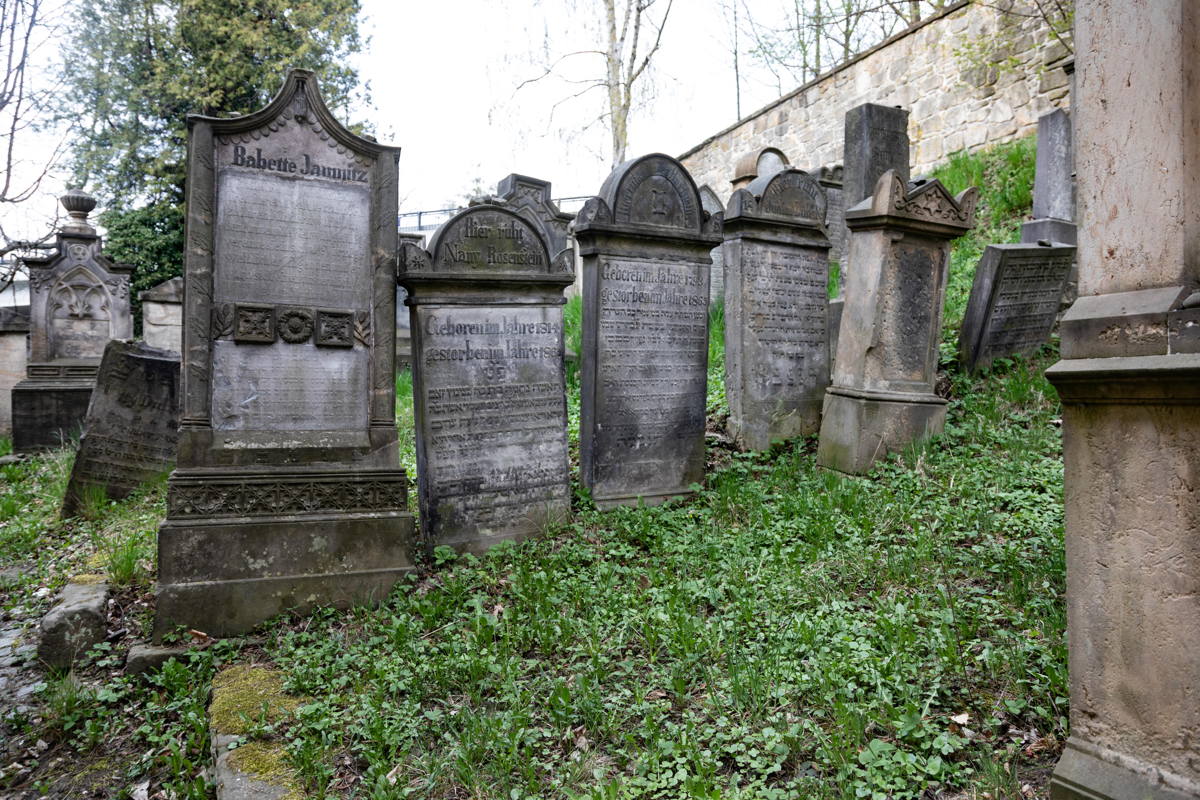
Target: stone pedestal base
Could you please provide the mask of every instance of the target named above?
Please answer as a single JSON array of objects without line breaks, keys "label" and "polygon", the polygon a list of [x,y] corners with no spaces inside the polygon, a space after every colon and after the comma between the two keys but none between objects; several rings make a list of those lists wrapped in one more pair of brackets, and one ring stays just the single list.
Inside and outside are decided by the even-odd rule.
[{"label": "stone pedestal base", "polygon": [[168,494],[168,518],[159,531],[159,580],[155,627],[156,638],[180,624],[218,636],[245,633],[266,619],[286,611],[305,612],[321,604],[342,607],[383,602],[396,581],[414,568],[409,554],[414,536],[414,522],[404,503],[407,485],[403,471],[380,470],[367,473],[294,473],[279,477],[261,474],[225,474],[219,477],[173,474]]},{"label": "stone pedestal base", "polygon": [[643,506],[650,507],[660,505],[672,499],[689,497],[695,492],[689,491],[680,491],[660,494],[647,494],[627,496],[608,496],[604,497],[593,495],[593,501],[599,510],[608,510],[623,506],[632,507]]},{"label": "stone pedestal base", "polygon": [[1192,784],[1176,776],[1164,774],[1153,766],[1071,737],[1052,776],[1050,786],[1051,800],[1194,800],[1200,796],[1200,785]]},{"label": "stone pedestal base", "polygon": [[939,433],[944,429],[948,401],[934,395],[925,395],[859,391],[832,386],[826,393],[817,457],[820,466],[852,474],[859,474],[867,471],[873,463],[887,454]]},{"label": "stone pedestal base", "polygon": [[1057,243],[1073,245],[1077,245],[1077,226],[1071,221],[1049,218],[1030,220],[1021,225],[1021,244],[1035,244],[1043,240]]},{"label": "stone pedestal base", "polygon": [[72,381],[26,379],[12,388],[13,450],[18,453],[31,452],[59,447],[81,434],[94,384],[94,379]]}]

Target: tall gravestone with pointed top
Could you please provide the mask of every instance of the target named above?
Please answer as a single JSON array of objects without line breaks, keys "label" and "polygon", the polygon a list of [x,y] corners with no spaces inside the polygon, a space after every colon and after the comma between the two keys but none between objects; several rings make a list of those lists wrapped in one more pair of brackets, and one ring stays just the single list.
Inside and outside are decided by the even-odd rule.
[{"label": "tall gravestone with pointed top", "polygon": [[708,308],[710,252],[720,241],[720,218],[704,213],[694,181],[681,164],[669,156],[654,154],[624,162],[609,175],[597,196],[587,201],[576,220],[575,236],[583,259],[584,278],[581,428],[580,435],[582,481],[600,507],[658,502],[690,493],[690,486],[703,480],[708,338]]},{"label": "tall gravestone with pointed top", "polygon": [[873,196],[847,211],[846,218],[851,234],[848,259],[856,266],[848,277],[846,300],[830,389],[826,395],[817,458],[820,465],[849,473],[863,473],[879,458],[941,431],[945,423],[946,401],[935,393],[938,350],[951,240],[972,228],[977,191],[969,188],[955,199],[937,180],[908,185],[891,170],[880,177]]},{"label": "tall gravestone with pointed top", "polygon": [[408,290],[414,340],[413,377],[422,537],[426,546],[449,545],[459,550],[479,552],[504,539],[519,540],[543,531],[547,523],[567,516],[570,506],[563,344],[563,289],[574,281],[572,250],[563,246],[555,255],[539,228],[507,205],[477,204],[458,214],[437,230],[428,252],[408,243],[402,248],[398,281]]},{"label": "tall gravestone with pointed top", "polygon": [[787,169],[770,176],[757,178],[747,188],[734,192],[724,214],[725,294],[725,380],[730,433],[740,447],[755,450],[766,450],[773,441],[816,433],[829,376],[828,306],[829,242],[825,229],[826,199],[820,183],[802,171]]},{"label": "tall gravestone with pointed top", "polygon": [[189,116],[182,405],[177,467],[169,483],[166,520],[159,533],[159,583],[156,630],[160,633],[179,623],[217,635],[242,632],[283,610],[381,601],[412,564],[407,555],[414,524],[407,507],[407,481],[398,459],[394,379],[396,232],[398,150],[353,135],[330,115],[311,72],[293,69],[277,96],[262,110],[236,118]]},{"label": "tall gravestone with pointed top", "polygon": [[60,198],[70,217],[57,235],[55,248],[43,257],[22,259],[30,275],[30,319],[29,354],[25,379],[12,388],[13,449],[20,453],[58,446],[81,430],[105,346],[111,339],[132,337],[133,329],[129,298],[131,266],[114,263],[101,253],[101,239],[86,218],[96,204],[94,197],[73,189]]}]

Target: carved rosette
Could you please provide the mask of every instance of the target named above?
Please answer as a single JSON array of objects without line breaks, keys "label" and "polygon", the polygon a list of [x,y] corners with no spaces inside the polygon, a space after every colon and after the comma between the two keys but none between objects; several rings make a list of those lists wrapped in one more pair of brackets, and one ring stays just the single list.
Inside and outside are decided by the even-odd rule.
[{"label": "carved rosette", "polygon": [[312,312],[306,309],[296,308],[288,308],[279,311],[277,315],[277,326],[280,338],[284,341],[293,344],[305,343],[311,337],[314,329],[314,318]]}]

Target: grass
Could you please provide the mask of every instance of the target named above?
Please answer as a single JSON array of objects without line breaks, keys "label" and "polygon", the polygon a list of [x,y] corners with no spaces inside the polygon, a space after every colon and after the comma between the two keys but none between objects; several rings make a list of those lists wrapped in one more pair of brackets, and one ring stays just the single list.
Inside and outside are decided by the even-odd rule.
[{"label": "grass", "polygon": [[[145,677],[126,676],[119,669],[128,638],[104,643],[71,675],[49,677],[37,711],[5,719],[5,733],[50,748],[0,772],[0,789],[43,787],[49,794],[81,795],[86,780],[121,798],[149,779],[151,796],[210,798],[205,708],[211,676],[225,663],[274,665],[297,706],[288,717],[254,724],[256,742],[284,748],[309,797],[404,798],[823,798],[1022,797],[1024,783],[1040,786],[1066,735],[1066,659],[1063,610],[1062,473],[1058,401],[1041,374],[1055,356],[1052,346],[1031,360],[1005,360],[976,378],[955,372],[952,347],[978,256],[986,243],[1014,239],[1032,178],[1032,145],[1019,143],[979,155],[953,158],[937,175],[955,192],[969,181],[984,181],[978,230],[955,244],[941,351],[952,398],[944,435],[882,462],[866,477],[849,478],[814,468],[811,438],[749,456],[710,446],[707,484],[688,502],[600,513],[578,492],[572,518],[539,540],[498,546],[481,558],[440,550],[435,564],[398,586],[381,608],[323,612],[266,625],[256,643],[218,642]],[[94,520],[56,518],[71,460],[66,450],[0,469],[0,566],[20,565],[23,577],[5,596],[5,608],[35,616],[50,601],[37,593],[91,562],[119,586],[120,626],[141,627],[164,491],[156,485],[123,502],[96,502]],[[709,415],[715,426],[723,413],[723,315],[710,316]],[[415,477],[411,373],[396,378],[401,464]],[[578,451],[579,385],[575,370],[568,373],[568,409],[573,459]],[[579,300],[565,306],[567,347],[578,347]]]}]

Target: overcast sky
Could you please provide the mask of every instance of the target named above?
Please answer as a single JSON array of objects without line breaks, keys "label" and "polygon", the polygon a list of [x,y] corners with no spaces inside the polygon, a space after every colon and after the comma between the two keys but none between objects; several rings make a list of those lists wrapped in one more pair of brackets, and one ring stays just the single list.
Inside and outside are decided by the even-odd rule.
[{"label": "overcast sky", "polygon": [[[606,124],[596,121],[606,102],[603,90],[592,90],[575,100],[565,99],[586,87],[586,79],[599,75],[604,63],[598,55],[571,56],[560,62],[554,75],[517,90],[518,84],[542,74],[541,66],[567,53],[600,47],[595,0],[447,0],[411,2],[364,0],[363,31],[371,40],[356,59],[361,78],[370,84],[374,107],[357,116],[370,118],[381,141],[401,146],[400,191],[401,211],[437,209],[458,203],[479,181],[487,192],[512,171],[552,181],[555,197],[595,194],[610,167],[610,146]],[[654,97],[631,114],[628,157],[658,151],[676,155],[736,120],[736,91],[731,54],[732,26],[720,0],[675,0],[652,71],[645,80]],[[60,171],[43,184],[41,196],[21,210],[6,209],[6,224],[34,237],[45,227],[66,176]],[[746,114],[778,96],[778,87],[748,67],[743,44],[742,113]],[[44,134],[29,142],[30,164],[43,163],[56,137]],[[745,0],[749,7],[766,17],[778,6],[780,0]]]}]

